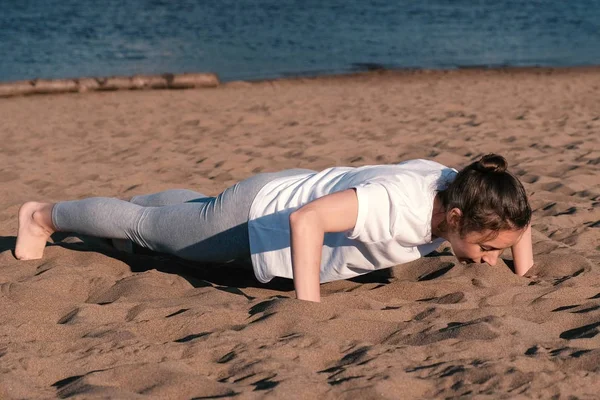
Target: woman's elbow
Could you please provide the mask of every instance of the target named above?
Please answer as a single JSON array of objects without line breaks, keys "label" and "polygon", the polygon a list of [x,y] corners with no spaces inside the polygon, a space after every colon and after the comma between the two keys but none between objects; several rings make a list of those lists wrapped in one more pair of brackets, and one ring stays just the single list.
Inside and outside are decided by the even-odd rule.
[{"label": "woman's elbow", "polygon": [[297,228],[310,227],[315,228],[319,227],[319,220],[318,213],[310,208],[302,207],[290,213],[289,220],[290,226],[292,229]]}]

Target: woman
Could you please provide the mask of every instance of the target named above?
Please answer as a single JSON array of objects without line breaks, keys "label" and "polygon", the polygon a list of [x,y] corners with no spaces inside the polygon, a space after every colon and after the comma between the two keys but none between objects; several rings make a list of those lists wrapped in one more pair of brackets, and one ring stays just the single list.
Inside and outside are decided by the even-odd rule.
[{"label": "woman", "polygon": [[414,160],[394,165],[330,168],[320,172],[298,169],[257,175],[234,185],[213,198],[188,190],[173,190],[132,198],[129,202],[111,198],[96,198],[56,203],[27,202],[19,210],[19,227],[15,256],[22,260],[41,258],[47,240],[54,231],[66,231],[115,239],[126,239],[151,250],[169,253],[189,260],[203,262],[222,262],[250,257],[258,281],[267,282],[275,276],[293,278],[298,300],[320,301],[319,283],[348,278],[414,260],[433,251],[445,240],[449,241],[456,256],[462,262],[486,262],[494,266],[504,248],[512,247],[516,273],[523,276],[533,264],[530,224],[531,211],[524,188],[517,178],[506,170],[507,162],[501,155],[488,154],[459,172],[432,161]]}]

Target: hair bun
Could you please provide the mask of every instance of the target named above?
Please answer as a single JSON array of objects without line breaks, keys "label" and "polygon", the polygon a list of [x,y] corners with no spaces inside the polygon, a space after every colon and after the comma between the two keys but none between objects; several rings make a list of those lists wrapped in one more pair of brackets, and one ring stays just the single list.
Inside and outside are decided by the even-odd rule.
[{"label": "hair bun", "polygon": [[508,164],[506,160],[503,156],[496,154],[491,153],[486,155],[485,155],[478,161],[474,164],[474,168],[479,171],[485,173],[502,173],[506,171]]}]

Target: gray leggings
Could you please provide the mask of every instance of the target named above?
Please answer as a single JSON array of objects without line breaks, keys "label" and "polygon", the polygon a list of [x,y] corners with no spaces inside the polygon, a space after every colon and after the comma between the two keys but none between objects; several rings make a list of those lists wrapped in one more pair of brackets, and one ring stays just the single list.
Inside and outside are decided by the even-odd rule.
[{"label": "gray leggings", "polygon": [[216,197],[209,197],[194,191],[182,189],[169,190],[153,194],[133,197],[129,202],[113,198],[98,197],[57,203],[52,210],[52,221],[58,231],[74,232],[91,236],[115,239],[129,239],[138,245],[154,251],[172,254],[187,260],[203,262],[225,262],[236,259],[244,259],[250,257],[248,230],[248,218],[251,205],[256,195],[265,184],[279,177],[290,176],[314,171],[302,169],[294,169],[273,173],[261,173],[231,186]]}]

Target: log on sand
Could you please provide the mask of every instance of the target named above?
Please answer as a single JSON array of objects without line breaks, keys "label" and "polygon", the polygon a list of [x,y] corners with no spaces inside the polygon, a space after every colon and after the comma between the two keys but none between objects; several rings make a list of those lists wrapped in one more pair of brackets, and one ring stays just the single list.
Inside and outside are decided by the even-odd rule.
[{"label": "log on sand", "polygon": [[24,95],[58,93],[97,91],[169,89],[210,88],[219,86],[220,82],[218,76],[213,73],[187,73],[182,74],[143,75],[64,79],[36,79],[28,81],[0,82],[0,97],[8,97]]},{"label": "log on sand", "polygon": [[36,79],[31,81],[31,85],[33,86],[33,93],[40,94],[61,93],[74,92],[78,92],[78,86],[76,80],[64,79],[46,80],[40,79]]},{"label": "log on sand", "polygon": [[14,82],[0,83],[0,97],[6,97],[17,96],[22,95],[33,94],[35,89],[34,88],[30,81],[16,81]]}]

